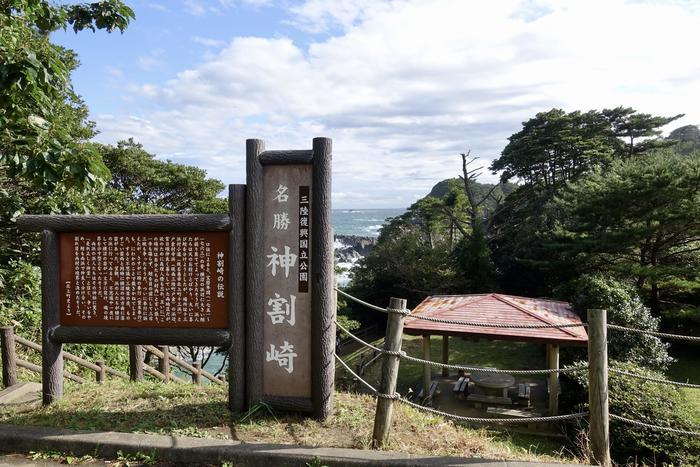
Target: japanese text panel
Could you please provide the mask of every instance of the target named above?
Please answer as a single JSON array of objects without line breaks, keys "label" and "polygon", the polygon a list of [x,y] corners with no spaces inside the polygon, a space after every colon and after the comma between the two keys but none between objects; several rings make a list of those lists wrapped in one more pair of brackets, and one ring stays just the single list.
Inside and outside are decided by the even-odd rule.
[{"label": "japanese text panel", "polygon": [[311,225],[311,182],[312,170],[310,165],[264,166],[263,178],[264,200],[264,287],[264,356],[263,391],[266,396],[311,397],[311,289],[310,285]]},{"label": "japanese text panel", "polygon": [[136,233],[61,233],[60,241],[61,324],[81,326],[168,327],[191,328],[226,328],[228,324],[227,300],[228,286],[227,260],[228,252],[228,232],[167,233],[140,232]]}]

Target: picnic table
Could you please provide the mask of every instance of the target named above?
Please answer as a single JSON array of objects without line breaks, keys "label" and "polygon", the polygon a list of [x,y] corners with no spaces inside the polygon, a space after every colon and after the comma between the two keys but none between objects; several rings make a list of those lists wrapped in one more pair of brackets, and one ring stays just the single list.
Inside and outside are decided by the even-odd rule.
[{"label": "picnic table", "polygon": [[515,379],[512,375],[505,373],[495,373],[477,372],[472,375],[471,378],[475,385],[484,388],[494,390],[502,390],[502,397],[506,398],[508,388],[514,385]]}]

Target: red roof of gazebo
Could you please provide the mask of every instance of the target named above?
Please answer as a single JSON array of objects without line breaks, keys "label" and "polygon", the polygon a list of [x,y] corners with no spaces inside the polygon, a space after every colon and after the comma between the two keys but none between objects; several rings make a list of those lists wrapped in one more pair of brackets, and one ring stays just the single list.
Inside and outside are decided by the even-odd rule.
[{"label": "red roof of gazebo", "polygon": [[528,325],[543,324],[574,324],[581,323],[580,317],[573,312],[568,302],[530,298],[492,293],[490,294],[448,295],[430,296],[415,308],[410,316],[405,319],[404,328],[405,334],[420,335],[430,334],[435,335],[467,336],[500,340],[511,340],[570,345],[586,345],[588,338],[584,327],[527,329],[483,327],[433,322],[412,317],[412,315],[420,315],[452,320],[468,321],[482,323]]}]

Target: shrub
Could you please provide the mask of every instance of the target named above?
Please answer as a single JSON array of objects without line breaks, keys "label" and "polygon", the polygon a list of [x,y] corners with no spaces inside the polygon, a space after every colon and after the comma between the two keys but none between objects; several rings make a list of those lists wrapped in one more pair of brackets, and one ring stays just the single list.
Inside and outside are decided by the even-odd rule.
[{"label": "shrub", "polygon": [[[658,331],[660,319],[651,315],[650,309],[643,304],[633,287],[615,279],[596,274],[597,275],[584,275],[558,291],[571,302],[574,310],[583,317],[587,309],[598,308],[606,309],[608,323],[651,331]],[[668,353],[669,345],[656,337],[643,334],[614,331],[609,331],[608,336],[608,351],[610,359],[634,363],[659,370],[665,370],[674,360]]]},{"label": "shrub", "polygon": [[[650,424],[690,431],[700,431],[700,426],[693,422],[693,408],[683,391],[670,385],[650,382],[627,376],[610,373],[608,386],[609,394],[609,413]],[[623,463],[662,465],[666,464],[679,465],[700,465],[700,438],[636,426],[625,422],[610,420],[611,455],[616,462]],[[662,374],[631,363],[611,361],[609,367],[652,377],[663,378]],[[588,382],[584,372],[576,377],[577,382],[587,390]]]}]

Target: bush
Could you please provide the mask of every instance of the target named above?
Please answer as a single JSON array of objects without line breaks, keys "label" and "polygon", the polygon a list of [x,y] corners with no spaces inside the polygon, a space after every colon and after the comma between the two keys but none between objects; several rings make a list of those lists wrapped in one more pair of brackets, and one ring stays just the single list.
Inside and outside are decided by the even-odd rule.
[{"label": "bush", "polygon": [[[660,320],[652,315],[650,309],[644,305],[632,286],[608,277],[597,275],[585,275],[563,287],[558,293],[570,301],[575,311],[585,318],[586,310],[595,308],[606,309],[608,323],[651,331],[658,331]],[[643,334],[614,331],[609,331],[608,336],[608,353],[610,359],[629,362],[659,370],[665,370],[674,360],[668,353],[669,345],[656,337]]]},{"label": "bush", "polygon": [[[636,378],[610,373],[608,386],[609,394],[609,410],[612,414],[654,425],[692,431],[700,431],[700,426],[693,422],[693,409],[684,392],[677,388],[669,385],[644,381]],[[625,463],[660,465],[668,464],[679,465],[700,465],[700,438],[635,426],[625,422],[610,420],[611,455],[616,462]],[[631,363],[610,361],[610,367],[629,372],[657,378],[664,378],[661,374]],[[585,373],[579,373],[576,381],[587,390],[588,382]]]}]

